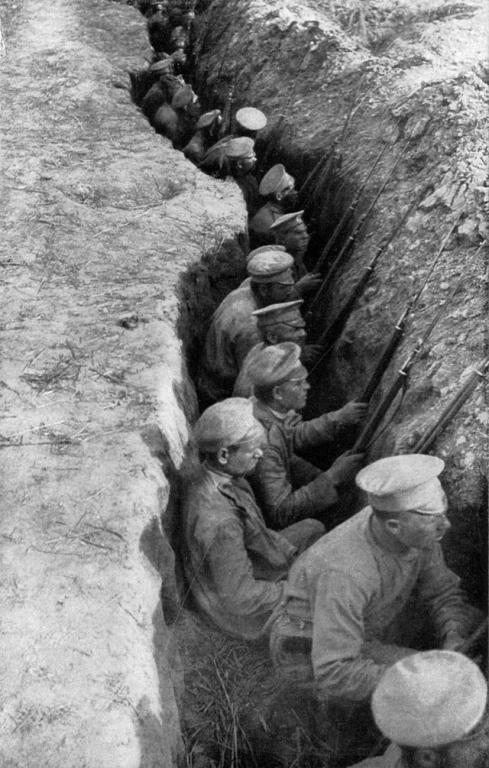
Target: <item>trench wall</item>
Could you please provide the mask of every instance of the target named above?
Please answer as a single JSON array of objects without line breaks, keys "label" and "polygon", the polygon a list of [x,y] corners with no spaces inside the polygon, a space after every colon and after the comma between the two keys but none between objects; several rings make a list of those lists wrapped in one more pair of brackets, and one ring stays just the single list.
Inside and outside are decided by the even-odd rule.
[{"label": "trench wall", "polygon": [[233,183],[215,181],[201,174],[151,128],[129,100],[127,70],[149,55],[144,20],[134,8],[101,0],[28,0],[3,7],[5,50],[0,78],[3,97],[0,127],[3,136],[1,194],[5,225],[1,244],[3,357],[0,376],[3,397],[0,452],[3,474],[1,533],[1,620],[0,763],[7,768],[151,768],[173,766],[182,750],[177,703],[182,684],[181,665],[169,623],[178,610],[174,560],[168,534],[175,526],[170,481],[181,462],[188,438],[188,420],[196,416],[196,403],[183,358],[181,335],[187,332],[178,297],[180,277],[208,250],[245,228],[243,198]]},{"label": "trench wall", "polygon": [[[483,132],[489,93],[484,32],[484,4],[404,3],[381,0],[364,3],[341,2],[236,0],[230,4],[215,0],[202,27],[198,77],[206,85],[209,99],[223,102],[230,83],[236,84],[235,109],[247,103],[263,109],[269,117],[271,148],[269,162],[283,160],[301,181],[317,159],[340,137],[349,108],[354,107],[348,131],[336,150],[345,171],[328,179],[324,189],[332,204],[308,223],[315,232],[310,264],[314,262],[356,188],[362,184],[381,148],[385,150],[367,184],[365,196],[355,215],[365,210],[401,152],[402,156],[352,253],[323,302],[317,325],[325,325],[335,315],[379,245],[411,202],[419,197],[419,203],[400,235],[382,256],[336,347],[314,384],[313,397],[316,412],[358,396],[402,310],[419,287],[450,225],[462,217],[408,326],[404,340],[379,390],[378,398],[444,302],[446,307],[412,373],[405,398],[389,417],[390,423],[369,451],[369,458],[410,450],[427,426],[431,424],[468,374],[487,354],[487,246],[479,247],[487,237],[487,147]],[[449,493],[453,528],[445,546],[450,563],[465,577],[470,591],[483,598],[487,559],[487,390],[482,385],[438,440],[434,451],[447,461],[443,479]],[[281,114],[280,132],[274,133]]]}]

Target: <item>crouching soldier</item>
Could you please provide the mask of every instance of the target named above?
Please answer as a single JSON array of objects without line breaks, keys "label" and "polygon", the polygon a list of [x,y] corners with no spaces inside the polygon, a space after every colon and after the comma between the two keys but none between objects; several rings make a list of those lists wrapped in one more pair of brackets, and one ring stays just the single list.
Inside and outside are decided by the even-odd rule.
[{"label": "crouching soldier", "polygon": [[221,178],[232,176],[240,187],[248,210],[248,215],[253,215],[259,204],[258,182],[253,174],[256,166],[256,157],[253,139],[246,137],[233,137],[227,136],[217,142],[207,151],[199,165],[201,169]]},{"label": "crouching soldier", "polygon": [[301,361],[306,365],[316,360],[322,349],[319,345],[305,345],[306,337],[305,322],[299,310],[304,300],[300,299],[295,301],[273,304],[258,310],[252,313],[256,319],[258,332],[263,340],[251,349],[244,360],[234,386],[233,395],[243,397],[251,397],[254,393],[249,371],[255,366],[257,358],[266,347],[288,341],[297,344],[301,349]]},{"label": "crouching soldier", "polygon": [[295,557],[318,538],[325,529],[315,520],[302,521],[279,534],[267,528],[246,477],[260,459],[263,430],[254,418],[251,401],[241,398],[230,398],[207,408],[195,425],[194,436],[203,461],[195,475],[187,485],[183,506],[185,539],[184,544],[184,568],[191,591],[199,609],[221,629],[235,636],[254,639],[263,634],[272,612],[282,600],[284,580]]},{"label": "crouching soldier", "polygon": [[249,255],[247,262],[248,278],[236,289],[226,296],[212,316],[199,366],[197,386],[201,403],[204,406],[230,395],[244,359],[252,347],[260,341],[256,317],[252,314],[256,309],[275,303],[298,298],[291,270],[293,263],[292,257],[283,251],[270,249],[260,250]]},{"label": "crouching soldier", "polygon": [[282,164],[275,164],[263,177],[259,186],[259,195],[267,200],[267,201],[250,220],[249,227],[252,243],[257,246],[275,242],[274,232],[269,228],[277,219],[285,214],[293,211],[297,207],[298,194],[295,188],[295,180],[286,170]]},{"label": "crouching soldier", "polygon": [[196,125],[196,132],[187,144],[182,151],[187,158],[196,164],[200,163],[208,149],[218,140],[218,136],[222,120],[222,115],[220,109],[216,109],[202,114]]},{"label": "crouching soldier", "polygon": [[263,459],[251,478],[251,483],[268,524],[278,530],[300,519],[318,515],[326,519],[329,508],[337,504],[342,489],[352,482],[362,463],[363,454],[344,454],[338,457],[326,472],[300,457],[300,453],[314,447],[329,445],[334,446],[344,430],[359,422],[366,412],[366,404],[350,402],[341,409],[304,422],[299,413],[305,406],[308,392],[307,371],[300,360],[301,350],[297,344],[285,342],[264,348],[256,357],[253,365],[247,370],[254,389],[255,401],[255,415],[265,429],[266,441],[263,447]]},{"label": "crouching soldier", "polygon": [[[311,676],[320,702],[332,702],[351,712],[367,702],[389,665],[414,653],[417,643],[427,643],[426,608],[437,636],[433,643],[447,650],[456,650],[480,619],[477,610],[468,605],[460,588],[460,580],[445,564],[440,542],[450,525],[447,518],[447,499],[438,478],[444,466],[442,459],[413,453],[380,459],[360,471],[356,478],[357,486],[367,492],[369,505],[325,535],[295,563],[289,575],[283,608],[272,629],[271,649],[274,662],[285,674]],[[310,645],[310,654],[289,653],[288,646],[299,635],[305,652],[306,640]],[[420,630],[424,637],[415,637]]]},{"label": "crouching soldier", "polygon": [[487,699],[487,683],[477,665],[463,655],[452,651],[434,650],[415,654],[396,663],[387,669],[374,691],[371,704],[374,720],[381,732],[393,742],[382,756],[365,759],[350,768],[486,768],[489,764],[489,724],[484,715]]}]

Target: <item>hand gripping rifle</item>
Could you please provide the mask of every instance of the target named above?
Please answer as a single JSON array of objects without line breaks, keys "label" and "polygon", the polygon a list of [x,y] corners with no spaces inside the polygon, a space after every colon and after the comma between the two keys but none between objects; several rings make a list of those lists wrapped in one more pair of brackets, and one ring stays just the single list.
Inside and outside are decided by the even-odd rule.
[{"label": "hand gripping rifle", "polygon": [[366,212],[361,215],[351,234],[347,239],[336,257],[329,268],[327,273],[320,287],[312,299],[306,319],[312,316],[322,297],[325,295],[331,284],[331,281],[338,268],[348,253],[361,232],[364,226],[369,220],[371,213],[393,174],[405,151],[407,143],[400,152],[394,163],[378,189]]},{"label": "hand gripping rifle", "polygon": [[411,451],[413,453],[427,453],[433,445],[439,435],[471,396],[480,382],[486,379],[486,375],[489,369],[489,356],[476,368],[470,374],[464,384],[447,405],[435,422],[431,427],[427,429]]},{"label": "hand gripping rifle", "polygon": [[317,343],[324,348],[319,359],[311,370],[310,374],[318,367],[319,367],[324,359],[330,352],[343,330],[357,300],[362,294],[370,278],[374,271],[375,265],[382,254],[396,238],[413,212],[417,207],[424,194],[424,189],[422,195],[418,196],[414,202],[409,206],[401,218],[396,224],[389,236],[382,241],[378,247],[374,255],[343,305],[333,320],[323,333]]},{"label": "hand gripping rifle", "polygon": [[369,402],[378,386],[404,335],[407,320],[419,301],[450,238],[458,222],[458,220],[452,225],[444,238],[423,282],[418,291],[413,298],[409,300],[404,310],[397,321],[391,336],[383,350],[379,360],[362,394],[358,400],[362,402]]},{"label": "hand gripping rifle", "polygon": [[361,453],[366,451],[378,427],[395,399],[397,394],[407,386],[408,376],[415,362],[426,343],[433,330],[446,310],[446,305],[456,293],[461,283],[461,280],[455,287],[448,299],[444,301],[436,315],[405,361],[390,387],[365,425],[351,450],[352,453]]}]

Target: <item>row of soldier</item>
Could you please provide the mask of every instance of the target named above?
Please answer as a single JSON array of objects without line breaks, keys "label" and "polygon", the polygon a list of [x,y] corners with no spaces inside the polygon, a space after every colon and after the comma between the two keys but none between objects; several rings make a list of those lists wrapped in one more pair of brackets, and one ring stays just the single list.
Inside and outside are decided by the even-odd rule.
[{"label": "row of soldier", "polygon": [[[365,455],[349,452],[355,431],[366,415],[367,404],[351,401],[336,411],[306,421],[301,417],[309,390],[308,369],[322,350],[307,341],[302,309],[308,293],[318,287],[319,275],[308,274],[304,260],[309,241],[292,175],[279,163],[257,180],[254,142],[267,117],[250,106],[237,111],[232,128],[219,109],[201,114],[197,96],[184,80],[194,9],[190,4],[175,7],[151,1],[144,4],[155,59],[147,71],[132,80],[142,109],[158,132],[168,136],[198,167],[219,177],[233,176],[240,187],[248,207],[251,250],[246,259],[247,279],[224,299],[212,317],[199,364],[197,386],[203,411],[193,431],[201,462],[187,482],[182,506],[184,537],[182,547],[186,577],[199,611],[224,632],[250,640],[269,635],[271,656],[279,672],[293,683],[313,683],[319,719],[336,708],[342,720],[359,723],[372,697],[374,717],[380,731],[399,745],[360,765],[487,768],[488,752],[478,736],[487,693],[484,679],[475,665],[458,652],[481,616],[461,592],[460,580],[445,564],[440,542],[448,528],[447,500],[439,479],[444,463],[436,457],[421,455],[387,457],[362,468]],[[475,728],[473,760],[462,763],[460,742]],[[303,456],[313,449],[332,457],[327,470],[315,465]],[[358,512],[351,491],[354,484],[367,495],[367,505]],[[330,523],[339,505],[347,519],[338,525]],[[442,650],[416,654],[428,642]],[[426,633],[426,615],[427,608],[432,634]],[[446,702],[451,697],[456,713]]]}]

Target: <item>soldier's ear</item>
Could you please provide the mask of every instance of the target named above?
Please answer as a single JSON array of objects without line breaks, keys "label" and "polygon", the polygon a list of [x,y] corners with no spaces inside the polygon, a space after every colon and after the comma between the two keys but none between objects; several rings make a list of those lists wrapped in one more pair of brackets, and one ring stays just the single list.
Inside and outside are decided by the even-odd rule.
[{"label": "soldier's ear", "polygon": [[400,520],[394,517],[386,519],[384,523],[385,527],[390,533],[394,535],[398,534],[400,527]]},{"label": "soldier's ear", "polygon": [[220,448],[217,453],[217,462],[223,466],[227,465],[229,456],[229,452],[227,448]]},{"label": "soldier's ear", "polygon": [[277,192],[275,192],[275,200],[280,203],[284,195],[284,193],[279,191]]}]

